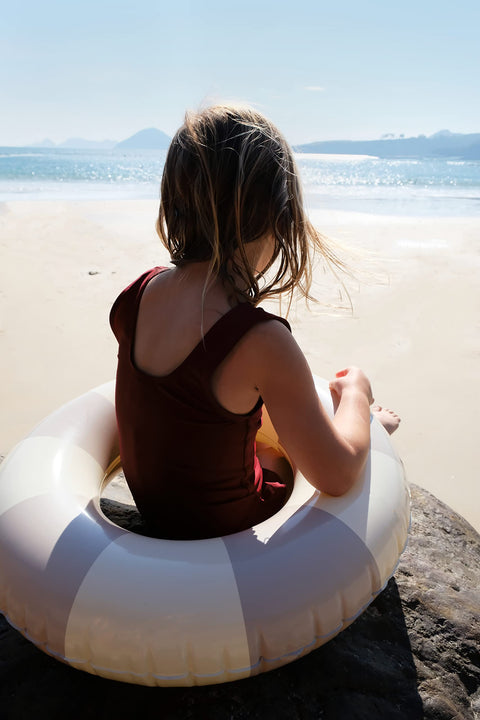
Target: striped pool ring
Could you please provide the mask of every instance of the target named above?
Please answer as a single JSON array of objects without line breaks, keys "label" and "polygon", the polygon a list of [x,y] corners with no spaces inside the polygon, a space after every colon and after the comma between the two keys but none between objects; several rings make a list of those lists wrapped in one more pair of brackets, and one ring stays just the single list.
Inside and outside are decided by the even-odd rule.
[{"label": "striped pool ring", "polygon": [[[384,587],[394,571],[407,539],[411,504],[402,466],[382,425],[373,419],[371,452],[363,478],[346,495],[336,499],[318,492],[298,473],[290,500],[276,515],[249,530],[224,537],[192,541],[159,540],[132,533],[115,525],[101,513],[99,498],[107,468],[117,451],[113,381],[89,392],[54,412],[12,450],[0,467],[0,608],[10,623],[43,651],[78,669],[125,682],[159,686],[215,684],[247,677],[288,663],[325,643],[355,620]],[[317,390],[330,415],[333,411],[326,382],[316,378]]]}]

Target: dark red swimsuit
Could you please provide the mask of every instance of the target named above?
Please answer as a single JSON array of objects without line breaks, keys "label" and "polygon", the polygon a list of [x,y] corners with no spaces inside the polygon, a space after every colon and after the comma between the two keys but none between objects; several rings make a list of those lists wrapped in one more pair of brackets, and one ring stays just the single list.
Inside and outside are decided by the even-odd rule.
[{"label": "dark red swimsuit", "polygon": [[233,414],[219,404],[212,393],[212,377],[215,370],[245,333],[258,323],[276,320],[290,327],[285,320],[246,303],[239,304],[219,319],[183,362],[168,376],[154,377],[138,369],[132,360],[138,309],[143,292],[148,282],[165,268],[154,268],[141,276],[118,297],[111,311],[110,322],[119,344],[116,390],[116,409],[122,462],[125,476],[139,510],[153,534],[166,538],[189,539],[219,536],[243,530],[269,517],[281,507],[286,499],[286,488],[272,471],[262,469],[255,454],[255,435],[261,424],[262,400],[246,415]]}]

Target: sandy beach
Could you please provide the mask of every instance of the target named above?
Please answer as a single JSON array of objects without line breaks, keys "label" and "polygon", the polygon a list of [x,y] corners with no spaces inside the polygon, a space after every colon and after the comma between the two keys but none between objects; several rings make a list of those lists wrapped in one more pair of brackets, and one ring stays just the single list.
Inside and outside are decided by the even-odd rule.
[{"label": "sandy beach", "polygon": [[[358,278],[345,280],[354,309],[350,309],[338,281],[318,269],[314,289],[324,304],[307,307],[301,301],[293,307],[288,318],[315,374],[329,378],[339,369],[353,363],[362,367],[371,378],[376,401],[398,411],[403,421],[394,441],[411,481],[428,489],[480,530],[480,447],[476,428],[480,393],[480,256],[478,249],[480,218],[399,218],[315,210],[311,214],[321,231],[353,249],[346,254]],[[120,291],[145,269],[169,261],[155,233],[156,203],[146,200],[112,201],[57,201],[13,202],[0,205],[0,454],[5,455],[40,419],[64,402],[115,376],[116,344],[108,325],[109,308]]]}]

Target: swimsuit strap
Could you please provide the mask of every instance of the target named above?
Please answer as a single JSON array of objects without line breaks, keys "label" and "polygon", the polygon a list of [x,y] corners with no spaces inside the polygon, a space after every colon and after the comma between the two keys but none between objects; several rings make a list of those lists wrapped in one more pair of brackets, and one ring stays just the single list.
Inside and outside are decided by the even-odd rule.
[{"label": "swimsuit strap", "polygon": [[241,303],[221,317],[210,329],[206,334],[204,338],[189,356],[188,361],[196,363],[200,358],[210,371],[214,371],[247,332],[256,325],[272,320],[277,320],[281,322],[290,330],[290,325],[285,319],[254,306],[249,303]]},{"label": "swimsuit strap", "polygon": [[155,267],[150,270],[145,272],[133,282],[118,296],[113,305],[110,312],[110,324],[114,333],[119,341],[128,342],[131,352],[131,347],[135,334],[139,305],[146,286],[156,275],[168,269],[167,267]]},{"label": "swimsuit strap", "polygon": [[[251,328],[260,323],[272,320],[277,320],[281,322],[290,330],[290,324],[281,317],[245,302],[239,304],[226,313],[206,332],[204,337],[181,364],[170,375],[175,376],[189,365],[193,368],[201,366],[207,371],[213,372],[231,351],[239,341]],[[115,302],[110,313],[110,322],[117,339],[128,343],[130,354],[132,353],[140,302],[147,285],[155,276],[170,268],[164,267],[156,267],[144,273],[125,289]]]}]

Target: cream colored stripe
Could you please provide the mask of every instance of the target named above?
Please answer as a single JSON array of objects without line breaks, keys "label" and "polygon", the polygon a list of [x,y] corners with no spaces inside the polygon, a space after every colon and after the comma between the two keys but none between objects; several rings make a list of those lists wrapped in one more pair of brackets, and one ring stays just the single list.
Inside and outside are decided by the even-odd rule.
[{"label": "cream colored stripe", "polygon": [[371,451],[364,479],[358,482],[350,492],[341,497],[333,497],[320,494],[316,501],[315,506],[335,516],[353,530],[370,551],[376,562],[383,582],[390,577],[407,540],[410,512],[409,497],[402,466],[396,459],[384,453],[384,452]]},{"label": "cream colored stripe", "polygon": [[222,682],[248,676],[250,672],[249,650],[240,600],[229,557],[221,538],[193,542],[163,541],[129,534],[112,543],[98,558],[86,576],[73,605],[66,633],[66,654],[72,665],[86,670],[83,659],[91,657],[91,670],[98,669],[103,676],[139,683],[165,685]]},{"label": "cream colored stripe", "polygon": [[375,561],[365,545],[349,527],[326,512],[306,506],[288,521],[285,526],[265,543],[260,543],[253,534],[242,533],[225,537],[224,541],[230,556],[240,594],[250,646],[251,664],[258,670],[277,666],[287,659],[327,639],[340,630],[345,622],[369,602],[380,584]]},{"label": "cream colored stripe", "polygon": [[0,467],[0,514],[31,497],[50,493],[54,495],[64,496],[65,491],[72,495],[71,501],[76,507],[76,513],[79,506],[85,507],[91,498],[97,496],[103,475],[103,468],[90,454],[81,448],[63,443],[61,439],[45,436],[28,437],[15,447]]},{"label": "cream colored stripe", "polygon": [[92,506],[82,512],[73,498],[58,493],[35,496],[15,505],[9,510],[0,515],[0,607],[10,621],[30,639],[47,652],[64,658],[65,631],[73,602],[84,577],[97,557],[107,545],[125,531],[100,518],[95,522],[92,518],[96,511]]},{"label": "cream colored stripe", "polygon": [[110,462],[117,443],[117,427],[114,408],[111,402],[99,393],[89,392],[71,401],[47,417],[31,432],[30,437],[37,437],[41,436],[58,438],[65,445],[75,445],[84,449],[91,455],[105,468]]},{"label": "cream colored stripe", "polygon": [[113,406],[115,403],[115,381],[112,380],[99,386],[94,388],[92,391],[102,396],[109,401]]}]

